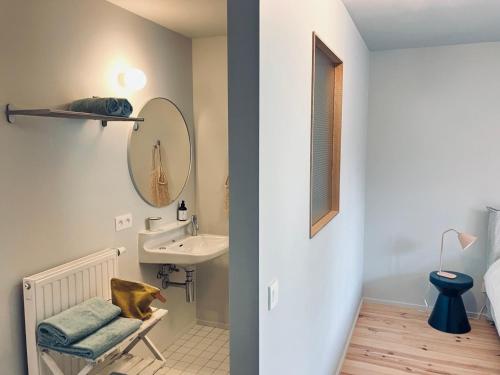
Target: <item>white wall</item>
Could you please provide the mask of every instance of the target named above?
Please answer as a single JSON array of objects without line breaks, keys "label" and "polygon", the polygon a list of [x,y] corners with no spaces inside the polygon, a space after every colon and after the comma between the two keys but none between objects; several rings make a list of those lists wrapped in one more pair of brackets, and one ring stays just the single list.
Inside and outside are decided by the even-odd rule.
[{"label": "white wall", "polygon": [[[439,267],[440,233],[450,227],[479,235],[478,243],[465,253],[460,253],[458,241],[451,234],[446,243],[445,268],[467,273],[474,277],[475,285],[472,293],[467,293],[464,298],[468,311],[477,312],[483,304],[481,288],[486,259],[485,252],[487,221],[486,205],[500,206],[500,178],[498,171],[500,128],[500,108],[498,104],[500,81],[500,43],[399,50],[371,53],[371,72],[367,176],[367,194],[364,296],[373,298],[422,305],[429,272]],[[434,303],[435,291],[428,294]]]},{"label": "white wall", "polygon": [[[200,231],[204,233],[228,235],[228,212],[225,205],[226,197],[225,181],[228,175],[228,115],[227,40],[226,36],[193,39],[193,103],[195,127],[197,175],[196,184],[197,213],[199,217]],[[229,308],[228,301],[229,295],[228,272],[229,255],[225,255],[205,264],[199,265],[197,269],[197,319],[201,321],[227,327],[229,323]]]},{"label": "white wall", "polygon": [[[120,259],[121,275],[126,278],[147,280],[157,285],[155,265],[140,267],[137,258],[137,231],[144,227],[144,217],[158,214],[175,221],[175,206],[157,210],[143,202],[134,189],[127,169],[127,140],[131,124],[111,123],[103,130],[98,122],[18,117],[15,125],[10,125],[0,116],[0,247],[2,259],[0,263],[0,330],[3,336],[0,353],[2,368],[10,374],[25,374],[25,356],[21,278],[110,246],[127,246],[128,252]],[[127,95],[116,87],[117,66],[128,64],[142,69],[148,77],[148,84],[144,90],[130,96],[136,114],[148,99],[158,96],[170,98],[179,105],[191,128],[193,123],[192,98],[191,41],[101,0],[71,0],[25,1],[7,0],[0,4],[0,43],[3,49],[0,64],[0,104],[13,103],[19,107],[57,107],[78,98],[94,95]],[[180,327],[195,319],[195,305],[185,305],[183,289],[172,289],[167,292],[169,316],[153,336],[160,347],[164,347]],[[113,217],[127,212],[134,214],[134,228],[118,233],[114,231]],[[194,172],[183,197],[194,210]]]},{"label": "white wall", "polygon": [[[260,374],[333,374],[337,367],[360,301],[362,284],[365,182],[365,150],[366,144],[369,52],[341,1],[319,0],[292,3],[285,0],[261,1],[260,8],[260,221],[260,329]],[[342,141],[340,214],[312,239],[309,239],[309,202],[312,31],[317,32],[324,41],[344,61],[344,83]],[[275,278],[280,281],[279,305],[271,312],[267,311],[267,284]]]}]

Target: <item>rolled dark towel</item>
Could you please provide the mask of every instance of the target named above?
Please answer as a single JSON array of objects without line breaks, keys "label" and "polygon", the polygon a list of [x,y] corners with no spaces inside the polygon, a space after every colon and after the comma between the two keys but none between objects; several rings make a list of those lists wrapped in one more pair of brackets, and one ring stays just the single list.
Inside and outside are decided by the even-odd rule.
[{"label": "rolled dark towel", "polygon": [[74,101],[69,105],[69,111],[90,113],[111,116],[129,117],[133,110],[132,106],[127,99],[113,98],[87,98]]},{"label": "rolled dark towel", "polygon": [[122,108],[122,116],[128,117],[132,114],[133,110],[133,108],[130,102],[126,99],[118,99],[119,102]]}]

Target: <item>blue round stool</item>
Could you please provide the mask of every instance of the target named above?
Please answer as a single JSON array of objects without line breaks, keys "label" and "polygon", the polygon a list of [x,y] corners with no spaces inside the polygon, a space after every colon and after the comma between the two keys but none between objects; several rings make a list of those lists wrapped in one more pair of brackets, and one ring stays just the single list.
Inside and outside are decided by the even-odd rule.
[{"label": "blue round stool", "polygon": [[463,302],[461,295],[473,287],[473,279],[464,273],[452,272],[458,276],[454,279],[451,279],[439,276],[436,271],[430,273],[429,280],[440,292],[433,310],[428,322],[433,328],[444,332],[456,334],[468,333],[471,329]]}]

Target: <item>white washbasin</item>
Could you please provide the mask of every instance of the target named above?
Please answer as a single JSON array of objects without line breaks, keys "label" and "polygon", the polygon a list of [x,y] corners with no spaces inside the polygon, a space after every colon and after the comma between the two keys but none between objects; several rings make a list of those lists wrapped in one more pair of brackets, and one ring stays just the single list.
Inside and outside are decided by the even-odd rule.
[{"label": "white washbasin", "polygon": [[172,240],[168,242],[155,244],[152,248],[145,247],[145,250],[156,256],[160,263],[167,263],[179,265],[192,265],[208,261],[227,253],[229,248],[229,241],[227,236],[221,236],[206,234],[201,234],[196,236],[190,236],[176,240]]}]

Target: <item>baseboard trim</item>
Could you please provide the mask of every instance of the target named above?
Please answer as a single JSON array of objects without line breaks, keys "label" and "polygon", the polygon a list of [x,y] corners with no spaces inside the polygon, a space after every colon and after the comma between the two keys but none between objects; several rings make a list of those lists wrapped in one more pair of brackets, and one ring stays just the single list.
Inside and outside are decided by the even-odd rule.
[{"label": "baseboard trim", "polygon": [[[384,299],[369,297],[363,297],[363,301],[365,301],[369,303],[375,303],[389,305],[397,306],[416,309],[424,311],[426,310],[426,306],[417,304],[409,303],[398,301]],[[431,308],[433,307],[429,306],[429,310],[433,309]]]},{"label": "baseboard trim", "polygon": [[354,318],[353,321],[349,334],[347,338],[341,358],[339,362],[339,364],[335,374],[340,375],[349,347],[352,338],[358,319],[363,303],[363,298],[361,298]]},{"label": "baseboard trim", "polygon": [[[363,301],[376,303],[390,305],[416,309],[417,310],[428,313],[430,315],[434,306],[430,304],[428,308],[424,305],[415,304],[397,301],[368,297],[363,297]],[[478,319],[480,315],[479,312],[473,312],[467,311],[468,317],[474,319]]]}]

